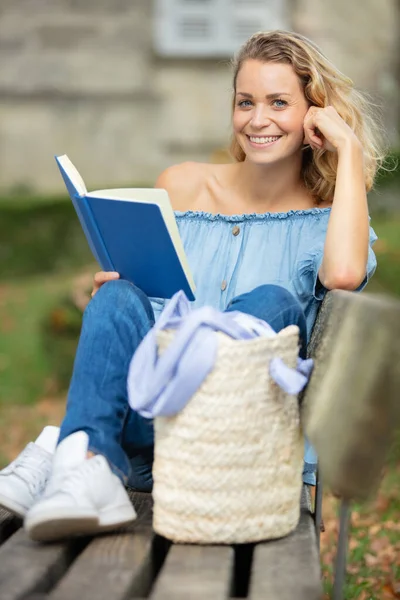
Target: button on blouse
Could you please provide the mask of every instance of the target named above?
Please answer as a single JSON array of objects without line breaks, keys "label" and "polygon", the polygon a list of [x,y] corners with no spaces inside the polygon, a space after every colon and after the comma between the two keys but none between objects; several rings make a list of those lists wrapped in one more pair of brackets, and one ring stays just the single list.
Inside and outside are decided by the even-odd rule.
[{"label": "button on blouse", "polygon": [[[318,271],[322,261],[325,239],[331,208],[313,208],[282,213],[257,213],[237,215],[225,215],[191,211],[175,213],[177,224],[197,289],[194,307],[209,305],[224,311],[234,297],[264,284],[279,285],[289,290],[300,303],[305,313],[309,337],[320,305],[326,291],[318,279]],[[370,247],[365,279],[358,289],[363,289],[376,267],[375,254]],[[156,319],[165,305],[165,300],[151,299]],[[370,245],[378,238],[370,227]]]},{"label": "button on blouse", "polygon": [[238,235],[240,231],[240,227],[236,225],[235,225],[232,230],[232,234],[235,236],[237,236]]}]

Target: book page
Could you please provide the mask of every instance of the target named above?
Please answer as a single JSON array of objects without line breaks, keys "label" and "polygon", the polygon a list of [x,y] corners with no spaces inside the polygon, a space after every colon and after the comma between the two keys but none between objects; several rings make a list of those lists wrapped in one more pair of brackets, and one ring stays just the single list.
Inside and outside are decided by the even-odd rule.
[{"label": "book page", "polygon": [[172,240],[186,276],[186,277],[194,294],[196,290],[196,288],[193,277],[191,272],[180,236],[178,227],[176,223],[175,216],[171,206],[167,192],[164,190],[159,190],[165,192],[166,196],[166,202],[159,204],[160,208],[162,214]]},{"label": "book page", "polygon": [[159,204],[159,202],[163,202],[163,198],[165,197],[166,190],[150,188],[118,188],[114,189],[98,190],[85,194],[90,197],[95,197],[99,198],[131,201],[148,202]]},{"label": "book page", "polygon": [[87,191],[85,184],[80,174],[76,168],[70,160],[67,155],[57,156],[57,159],[69,179],[79,195],[82,196],[86,195]]}]

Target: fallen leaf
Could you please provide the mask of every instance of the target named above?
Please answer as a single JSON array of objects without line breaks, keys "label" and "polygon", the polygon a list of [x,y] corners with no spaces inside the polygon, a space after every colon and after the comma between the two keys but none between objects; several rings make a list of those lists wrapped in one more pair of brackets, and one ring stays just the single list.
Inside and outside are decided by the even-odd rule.
[{"label": "fallen leaf", "polygon": [[325,565],[329,565],[333,564],[336,554],[335,550],[332,550],[331,548],[331,550],[324,553],[323,556],[323,562]]},{"label": "fallen leaf", "polygon": [[400,581],[394,582],[396,581],[392,581],[391,584],[392,591],[394,595],[395,598],[400,598]]},{"label": "fallen leaf", "polygon": [[385,593],[385,597],[390,598],[400,598],[400,592],[396,592],[391,582],[386,582],[381,590]]},{"label": "fallen leaf", "polygon": [[326,519],[325,517],[324,522],[325,532],[323,533],[327,533],[336,532],[338,529],[337,519],[336,518]]},{"label": "fallen leaf", "polygon": [[380,537],[373,540],[370,544],[370,548],[373,552],[377,554],[382,553],[389,545],[390,547],[390,542],[388,538],[385,535],[384,537]]},{"label": "fallen leaf", "polygon": [[358,564],[348,564],[346,568],[347,573],[351,574],[352,575],[356,575],[359,571],[360,569],[360,565]]},{"label": "fallen leaf", "polygon": [[353,537],[351,537],[349,543],[349,550],[352,551],[359,547],[359,540]]},{"label": "fallen leaf", "polygon": [[365,531],[358,531],[357,533],[357,537],[360,539],[365,539],[363,538],[367,537],[367,532]]},{"label": "fallen leaf", "polygon": [[396,548],[392,545],[388,545],[387,548],[384,549],[381,554],[384,559],[394,564],[397,562],[398,554],[398,552]]},{"label": "fallen leaf", "polygon": [[365,553],[364,559],[366,566],[370,568],[373,567],[377,566],[380,562],[380,560],[377,556],[367,553],[366,555]]},{"label": "fallen leaf", "polygon": [[390,502],[390,498],[381,495],[380,497],[379,495],[375,503],[374,509],[378,512],[384,512],[389,508]]},{"label": "fallen leaf", "polygon": [[394,597],[390,589],[386,587],[379,590],[379,600],[393,600]]},{"label": "fallen leaf", "polygon": [[386,573],[390,573],[392,570],[392,566],[394,562],[394,561],[393,557],[386,555],[382,556],[384,557],[380,557],[381,559],[380,568],[382,572]]},{"label": "fallen leaf", "polygon": [[378,524],[376,524],[370,527],[369,528],[369,533],[371,536],[375,536],[379,532],[382,530],[382,525]]},{"label": "fallen leaf", "polygon": [[375,519],[371,517],[363,517],[359,516],[359,518],[355,520],[352,520],[352,525],[358,528],[364,527],[368,527],[372,526],[376,523],[376,519]]}]

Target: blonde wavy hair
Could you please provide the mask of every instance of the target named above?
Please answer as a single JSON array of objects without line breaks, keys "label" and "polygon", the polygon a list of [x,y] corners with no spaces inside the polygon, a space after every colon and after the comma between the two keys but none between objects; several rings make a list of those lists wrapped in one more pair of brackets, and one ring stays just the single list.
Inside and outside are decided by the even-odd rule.
[{"label": "blonde wavy hair", "polygon": [[[384,159],[383,138],[380,133],[381,127],[372,103],[366,95],[355,89],[352,80],[343,74],[325,57],[314,43],[298,33],[277,30],[268,32],[260,32],[253,35],[241,48],[233,61],[233,100],[232,109],[234,111],[237,76],[244,62],[249,59],[255,59],[264,62],[278,62],[290,64],[299,78],[306,98],[310,104],[319,107],[333,106],[346,123],[351,127],[360,141],[364,151],[365,171],[365,183],[367,191],[372,188],[375,176]],[[337,153],[306,148],[303,153],[302,175],[306,186],[319,201],[333,201],[337,169]],[[244,161],[246,155],[234,136],[231,143],[230,153],[237,162]]]}]

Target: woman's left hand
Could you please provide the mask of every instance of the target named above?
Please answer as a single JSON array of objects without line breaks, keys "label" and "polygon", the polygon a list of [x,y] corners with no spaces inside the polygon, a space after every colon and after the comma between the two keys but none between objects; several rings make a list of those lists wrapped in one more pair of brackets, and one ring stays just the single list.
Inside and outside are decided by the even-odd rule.
[{"label": "woman's left hand", "polygon": [[329,106],[322,108],[311,106],[306,115],[304,121],[304,143],[309,145],[314,149],[321,149],[333,152],[338,152],[349,143],[359,144],[359,141],[354,132],[339,115],[333,106]]}]

